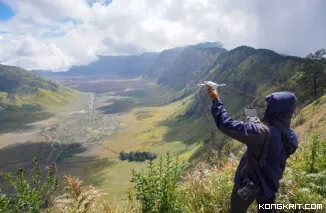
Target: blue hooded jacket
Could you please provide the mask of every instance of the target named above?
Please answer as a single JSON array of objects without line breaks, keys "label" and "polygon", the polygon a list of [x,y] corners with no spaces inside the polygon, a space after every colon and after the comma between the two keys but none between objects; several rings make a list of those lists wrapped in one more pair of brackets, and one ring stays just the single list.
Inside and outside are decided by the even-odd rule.
[{"label": "blue hooded jacket", "polygon": [[[220,100],[213,101],[212,112],[215,122],[219,130],[229,136],[247,145],[247,150],[241,159],[235,175],[234,182],[236,187],[239,188],[242,186],[242,182],[245,178],[249,178],[259,186],[260,192],[254,197],[262,199],[268,199],[275,195],[279,188],[279,182],[282,177],[286,164],[287,156],[281,134],[279,130],[283,131],[284,135],[287,139],[287,150],[289,150],[289,154],[293,154],[298,146],[297,137],[295,133],[290,127],[291,120],[296,106],[296,99],[295,95],[289,92],[277,92],[266,97],[267,105],[264,116],[262,120],[265,123],[255,122],[246,122],[233,120],[226,111],[223,104]],[[263,148],[270,132],[270,139],[265,164],[262,166],[258,164],[261,157]]]}]

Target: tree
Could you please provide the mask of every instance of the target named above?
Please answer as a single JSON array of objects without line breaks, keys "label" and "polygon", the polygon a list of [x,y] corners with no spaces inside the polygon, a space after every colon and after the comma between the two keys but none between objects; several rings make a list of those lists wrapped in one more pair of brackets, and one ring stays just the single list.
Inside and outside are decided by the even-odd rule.
[{"label": "tree", "polygon": [[141,156],[142,158],[141,153],[142,152],[137,151],[135,154],[135,161],[138,161],[136,162],[141,161]]},{"label": "tree", "polygon": [[157,158],[157,155],[154,153],[149,153],[148,158],[146,159],[153,160]]},{"label": "tree", "polygon": [[309,53],[311,54],[307,55],[303,65],[303,70],[304,74],[303,77],[306,84],[308,85],[307,91],[309,94],[312,88],[313,92],[316,100],[319,91],[317,90],[321,89],[323,93],[323,89],[325,89],[325,86],[323,82],[320,82],[318,85],[318,80],[324,81],[326,78],[325,68],[326,66],[326,59],[323,57],[326,55],[326,51],[325,49],[321,49],[313,53]]},{"label": "tree", "polygon": [[122,151],[119,155],[120,160],[125,161],[123,160],[128,160],[130,162],[136,161],[137,162],[142,162],[148,160],[153,160],[157,158],[157,155],[155,153],[147,152],[139,152],[141,151],[127,153]]},{"label": "tree", "polygon": [[122,151],[121,153],[120,151],[120,160],[122,160],[123,161],[128,159],[129,158],[129,154]]},{"label": "tree", "polygon": [[134,152],[130,152],[129,155],[128,160],[129,158],[129,162],[131,162],[135,161],[136,157],[135,159],[135,153]]},{"label": "tree", "polygon": [[144,152],[146,151],[142,152],[142,156],[143,156],[145,160],[149,158],[147,157],[149,152]]},{"label": "tree", "polygon": [[142,162],[146,160],[146,154],[144,155],[145,152],[138,152],[136,153],[138,158],[137,161]]}]

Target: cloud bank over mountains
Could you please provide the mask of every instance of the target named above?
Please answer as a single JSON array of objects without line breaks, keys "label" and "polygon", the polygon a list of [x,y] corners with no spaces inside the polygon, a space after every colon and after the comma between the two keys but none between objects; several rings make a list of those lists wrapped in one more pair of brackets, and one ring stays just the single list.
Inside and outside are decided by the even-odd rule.
[{"label": "cloud bank over mountains", "polygon": [[326,6],[326,1],[293,0],[285,1],[277,0],[271,1],[249,0],[136,0],[55,0],[0,0],[2,4],[9,6],[13,12],[13,16],[0,21],[0,63],[19,66],[28,69],[39,69],[57,71],[64,71],[73,66],[86,65],[96,60],[98,55],[122,55],[137,54],[150,51],[161,51],[165,49],[208,41],[219,41],[228,49],[243,45],[251,46],[257,48],[268,48],[285,54],[303,56],[318,49],[326,46],[326,14],[324,10]]}]

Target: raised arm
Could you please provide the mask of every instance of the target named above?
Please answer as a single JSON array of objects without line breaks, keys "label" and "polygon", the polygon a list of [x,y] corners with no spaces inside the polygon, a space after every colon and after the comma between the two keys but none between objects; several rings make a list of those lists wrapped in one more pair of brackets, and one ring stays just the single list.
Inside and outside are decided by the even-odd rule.
[{"label": "raised arm", "polygon": [[219,98],[217,91],[212,89],[213,88],[208,87],[208,94],[213,100],[213,104],[211,109],[214,120],[218,129],[225,134],[239,141],[248,145],[261,145],[264,143],[266,134],[267,134],[266,130],[263,128],[262,124],[251,122],[246,122],[233,120],[226,110],[223,104]]},{"label": "raised arm", "polygon": [[218,129],[225,134],[239,141],[248,145],[260,145],[264,144],[266,132],[262,125],[256,123],[250,122],[246,122],[233,120],[230,116],[226,111],[223,104],[220,100],[213,100],[213,104],[211,109],[214,120]]}]

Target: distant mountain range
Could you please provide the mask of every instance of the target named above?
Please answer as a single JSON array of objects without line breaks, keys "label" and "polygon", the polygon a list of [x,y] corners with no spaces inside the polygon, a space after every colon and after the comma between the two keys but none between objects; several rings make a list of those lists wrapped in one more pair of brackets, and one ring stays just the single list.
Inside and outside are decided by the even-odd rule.
[{"label": "distant mountain range", "polygon": [[33,72],[46,77],[57,76],[83,76],[88,77],[86,76],[99,77],[109,77],[113,75],[118,75],[122,77],[131,78],[135,77],[140,75],[151,66],[156,59],[159,53],[145,53],[140,55],[124,56],[99,56],[98,60],[88,65],[84,66],[75,66],[71,68],[65,72],[55,72],[35,70],[31,71]]},{"label": "distant mountain range", "polygon": [[167,70],[172,63],[185,51],[189,48],[194,49],[200,49],[221,48],[221,44],[218,42],[206,42],[184,47],[179,47],[171,49],[166,50],[159,53],[150,52],[139,55],[123,56],[99,56],[98,60],[88,65],[84,66],[75,66],[71,68],[65,72],[56,72],[37,70],[31,70],[33,72],[46,77],[61,76],[68,76],[99,77],[103,77],[120,76],[126,78],[132,78],[142,76],[152,78],[156,78],[166,70]]},{"label": "distant mountain range", "polygon": [[[228,94],[225,99],[226,103],[230,102],[235,111],[239,110],[238,106],[245,103],[250,104],[258,97],[277,90],[282,90],[297,91],[300,87],[306,86],[299,81],[302,72],[301,67],[303,60],[302,58],[283,55],[267,49],[256,49],[246,46],[242,46],[229,50],[223,49],[219,42],[207,42],[194,45],[169,49],[158,53],[145,53],[141,55],[133,56],[106,56],[100,57],[98,61],[86,66],[74,67],[68,71],[58,73],[33,71],[44,76],[65,76],[106,77],[112,75],[118,75],[123,77],[132,78],[138,77],[147,78],[157,81],[157,83],[166,85],[175,90],[182,91],[180,98],[184,97],[197,91],[196,83],[206,80],[210,80],[219,83],[228,83],[227,87],[221,89],[224,94]],[[189,110],[195,109],[200,109],[206,106],[198,103],[193,105]],[[198,98],[203,93],[199,93],[194,97]],[[232,97],[239,97],[233,101]]]}]

